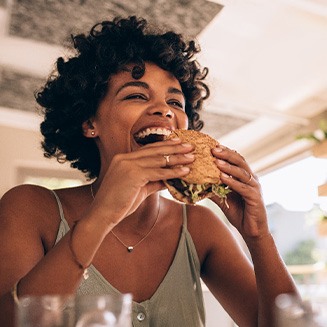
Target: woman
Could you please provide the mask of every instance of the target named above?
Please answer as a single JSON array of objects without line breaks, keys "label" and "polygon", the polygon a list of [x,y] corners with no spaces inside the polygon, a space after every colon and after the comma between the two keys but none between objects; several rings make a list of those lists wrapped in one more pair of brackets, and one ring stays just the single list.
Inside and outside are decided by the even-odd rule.
[{"label": "woman", "polygon": [[244,158],[236,152],[220,145],[212,151],[218,167],[222,172],[221,179],[233,192],[228,195],[229,209],[216,197],[211,198],[223,210],[230,222],[239,231],[248,247],[252,258],[251,264],[223,222],[210,209],[200,206],[187,206],[159,196],[159,191],[164,189],[162,180],[181,177],[190,171],[184,165],[194,161],[192,145],[182,143],[180,139],[164,140],[163,135],[175,129],[202,129],[198,113],[209,91],[204,81],[207,70],[200,67],[194,56],[199,50],[193,41],[188,42],[173,32],[163,33],[151,31],[145,20],[130,17],[101,23],[93,27],[89,35],[79,35],[73,38],[76,54],[66,61],[59,57],[56,72],[37,95],[37,101],[44,108],[45,118],[41,125],[45,155],[63,161],[67,160],[95,181],[89,185],[52,191],[39,186],[21,185],[7,192],[1,200],[0,236],[2,241],[0,271],[2,306],[10,304],[10,290],[14,287],[14,297],[29,294],[50,294],[133,293],[133,323],[149,326],[203,326],[205,322],[200,277],[239,326],[273,326],[274,297],[282,293],[296,293],[296,289],[277,251],[272,237],[268,230],[267,217],[258,182]]}]

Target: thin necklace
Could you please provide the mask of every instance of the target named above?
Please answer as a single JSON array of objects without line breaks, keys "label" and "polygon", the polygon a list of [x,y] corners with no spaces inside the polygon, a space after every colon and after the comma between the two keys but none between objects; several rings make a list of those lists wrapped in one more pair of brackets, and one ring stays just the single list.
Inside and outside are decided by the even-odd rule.
[{"label": "thin necklace", "polygon": [[[145,240],[152,231],[156,225],[159,217],[160,209],[160,200],[159,202],[158,211],[156,219],[154,223],[150,229],[136,244],[132,245],[129,245],[125,244],[111,229],[111,232],[118,241],[125,247],[130,254],[134,249],[135,247]],[[91,195],[94,201],[95,198],[93,190],[93,184],[90,184],[90,187]]]}]

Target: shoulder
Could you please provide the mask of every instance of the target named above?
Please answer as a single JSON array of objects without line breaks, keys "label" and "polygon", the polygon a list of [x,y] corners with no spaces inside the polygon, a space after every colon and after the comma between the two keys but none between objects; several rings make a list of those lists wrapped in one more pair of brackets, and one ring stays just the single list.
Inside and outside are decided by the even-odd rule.
[{"label": "shoulder", "polygon": [[8,289],[13,282],[23,276],[43,257],[45,252],[53,245],[55,237],[59,225],[58,212],[56,215],[56,202],[51,191],[42,187],[31,185],[22,185],[13,188],[3,195],[0,201],[0,240],[1,240],[0,255],[1,259],[0,266],[1,291]]},{"label": "shoulder", "polygon": [[191,235],[199,256],[200,262],[203,263],[208,254],[214,251],[223,251],[226,242],[230,239],[234,239],[234,237],[222,214],[220,215],[220,211],[217,206],[217,210],[201,205],[194,206],[187,206],[188,230]]},{"label": "shoulder", "polygon": [[224,215],[220,216],[220,211],[217,206],[217,210],[209,208],[209,207],[201,205],[194,205],[196,206],[187,205],[188,230],[197,237],[198,233],[201,236],[205,235],[208,236],[212,233],[215,237],[217,233],[224,233],[229,230],[225,220],[224,221],[223,216]]},{"label": "shoulder", "polygon": [[39,210],[39,208],[44,208],[48,207],[49,203],[54,201],[54,196],[52,192],[47,188],[35,185],[24,184],[15,187],[6,192],[3,196],[0,201],[1,210],[9,210],[14,213],[15,212],[23,210],[26,211]]},{"label": "shoulder", "polygon": [[48,189],[42,186],[30,184],[21,184],[10,189],[5,193],[1,199],[1,200],[10,196],[20,195],[21,196],[25,195],[28,196],[38,194],[46,193],[50,193],[52,192]]},{"label": "shoulder", "polygon": [[3,195],[0,201],[0,225],[17,223],[28,226],[29,224],[33,223],[34,228],[40,226],[53,216],[53,214],[57,214],[58,210],[55,198],[52,192],[48,189],[40,186],[32,185],[20,185],[11,189]]}]

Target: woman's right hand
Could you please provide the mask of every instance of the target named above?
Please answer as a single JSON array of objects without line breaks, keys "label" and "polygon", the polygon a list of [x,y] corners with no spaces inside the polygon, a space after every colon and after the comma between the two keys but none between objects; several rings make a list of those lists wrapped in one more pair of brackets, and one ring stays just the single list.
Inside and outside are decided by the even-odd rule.
[{"label": "woman's right hand", "polygon": [[[108,225],[117,224],[123,219],[134,212],[145,199],[150,195],[164,188],[162,180],[174,178],[179,178],[185,175],[189,172],[189,168],[181,165],[190,163],[195,159],[191,153],[194,147],[190,144],[182,144],[180,139],[173,139],[154,143],[146,145],[137,150],[132,152],[119,154],[114,156],[99,186],[95,183],[95,189],[98,189],[91,209],[105,218]],[[166,159],[165,156],[169,156],[169,163]]]}]

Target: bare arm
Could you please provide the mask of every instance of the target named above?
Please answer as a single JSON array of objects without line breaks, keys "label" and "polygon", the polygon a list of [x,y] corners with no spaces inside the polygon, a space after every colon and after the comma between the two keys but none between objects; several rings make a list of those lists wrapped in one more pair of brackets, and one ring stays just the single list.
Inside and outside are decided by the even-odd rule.
[{"label": "bare arm", "polygon": [[246,241],[248,247],[250,251],[255,271],[259,302],[259,309],[260,314],[259,319],[259,326],[274,326],[274,301],[279,294],[288,293],[298,294],[298,292],[294,282],[278,252],[275,243],[271,234],[269,234],[261,238],[250,239]]},{"label": "bare arm", "polygon": [[196,246],[201,262],[201,277],[215,297],[235,322],[240,326],[256,326],[258,311],[258,298],[255,277],[253,267],[240,245],[224,222],[213,214],[208,208],[203,208],[197,206],[190,209],[189,220],[189,229]]},{"label": "bare arm", "polygon": [[[0,326],[13,326],[13,303],[11,295],[11,290],[14,284],[18,282],[18,295],[31,294],[64,294],[73,293],[79,285],[83,272],[74,261],[68,245],[69,234],[62,239],[55,247],[44,256],[46,249],[47,235],[49,230],[56,235],[60,219],[53,195],[47,190],[32,186],[21,186],[9,191],[0,201],[0,237],[2,245],[0,249],[0,302]],[[93,256],[104,233],[104,229],[99,229],[90,233],[88,225],[86,221],[81,223],[75,231],[73,237],[74,250],[87,265]],[[81,237],[86,234],[90,234],[89,243],[80,242]],[[98,234],[98,238],[93,237]]]},{"label": "bare arm", "polygon": [[[248,260],[234,238],[229,235],[229,231],[224,231],[224,227],[219,227],[220,231],[216,233],[217,238],[223,239],[224,244],[216,245],[209,253],[204,262],[203,269],[203,279],[209,288],[225,309],[239,326],[273,326],[274,301],[277,295],[284,293],[297,293],[296,289],[292,279],[286,269],[284,264],[279,255],[274,243],[273,238],[269,235],[261,239],[251,240],[247,242],[252,258],[253,264]],[[212,232],[218,227],[211,227]]]},{"label": "bare arm", "polygon": [[[274,303],[276,296],[282,293],[298,293],[294,282],[287,270],[278,252],[273,239],[269,231],[266,212],[259,184],[257,178],[253,177],[253,173],[243,157],[236,152],[222,146],[218,151],[213,151],[217,159],[217,165],[222,170],[221,180],[233,190],[228,196],[229,208],[217,197],[213,199],[221,208],[230,222],[239,232],[245,241],[250,252],[253,266],[251,274],[249,265],[243,264],[238,253],[229,249],[231,252],[226,259],[229,265],[226,269],[228,275],[224,274],[228,284],[236,282],[239,290],[231,293],[233,297],[241,296],[244,302],[241,307],[251,306],[242,312],[247,314],[241,318],[237,312],[234,320],[240,319],[240,326],[274,326]],[[215,294],[220,289],[215,280],[216,274],[220,272],[219,262],[220,254],[219,249],[221,245],[213,240],[212,249],[209,253],[207,267],[209,282]],[[233,306],[233,300],[226,297],[228,302],[227,307]],[[240,262],[239,266],[234,262]]]},{"label": "bare arm", "polygon": [[[0,238],[3,245],[0,249],[2,256],[0,278],[0,295],[8,291],[16,281],[21,279],[20,286],[21,293],[55,293],[72,292],[76,287],[81,276],[81,271],[73,259],[69,245],[70,233],[66,236],[54,247],[44,256],[43,238],[46,230],[51,228],[53,237],[56,235],[59,224],[59,215],[57,206],[52,193],[41,187],[22,185],[11,190],[1,199],[0,208]],[[130,153],[115,155],[102,180],[94,201],[90,202],[75,218],[78,223],[72,235],[72,245],[79,260],[85,267],[90,264],[102,241],[112,228],[127,216],[133,213],[148,196],[162,189],[162,179],[179,177],[188,173],[180,167],[166,167],[166,161],[163,154],[170,154],[174,164],[180,164],[187,163],[193,160],[182,155],[191,151],[192,147],[182,147],[180,141],[165,141],[145,146],[139,150]],[[47,281],[42,283],[42,276],[47,276]]]},{"label": "bare arm", "polygon": [[11,288],[18,282],[18,294],[61,294],[74,293],[80,282],[83,272],[74,260],[69,244],[70,243],[79,262],[85,267],[91,263],[104,238],[114,226],[127,216],[134,213],[142,202],[150,195],[162,189],[161,179],[177,178],[189,172],[179,167],[166,167],[166,161],[162,155],[169,154],[174,164],[179,165],[193,160],[182,155],[191,151],[192,147],[181,146],[179,141],[164,141],[144,147],[138,151],[115,156],[102,180],[94,201],[83,209],[76,218],[79,222],[73,232],[68,233],[53,247],[54,243],[49,245],[49,251],[45,254],[46,231],[50,229],[53,241],[59,227],[59,214],[53,195],[46,189],[34,186],[20,186],[8,192],[2,199],[0,205],[0,239],[3,245],[0,249],[0,297],[4,307],[8,303],[7,299]]}]

